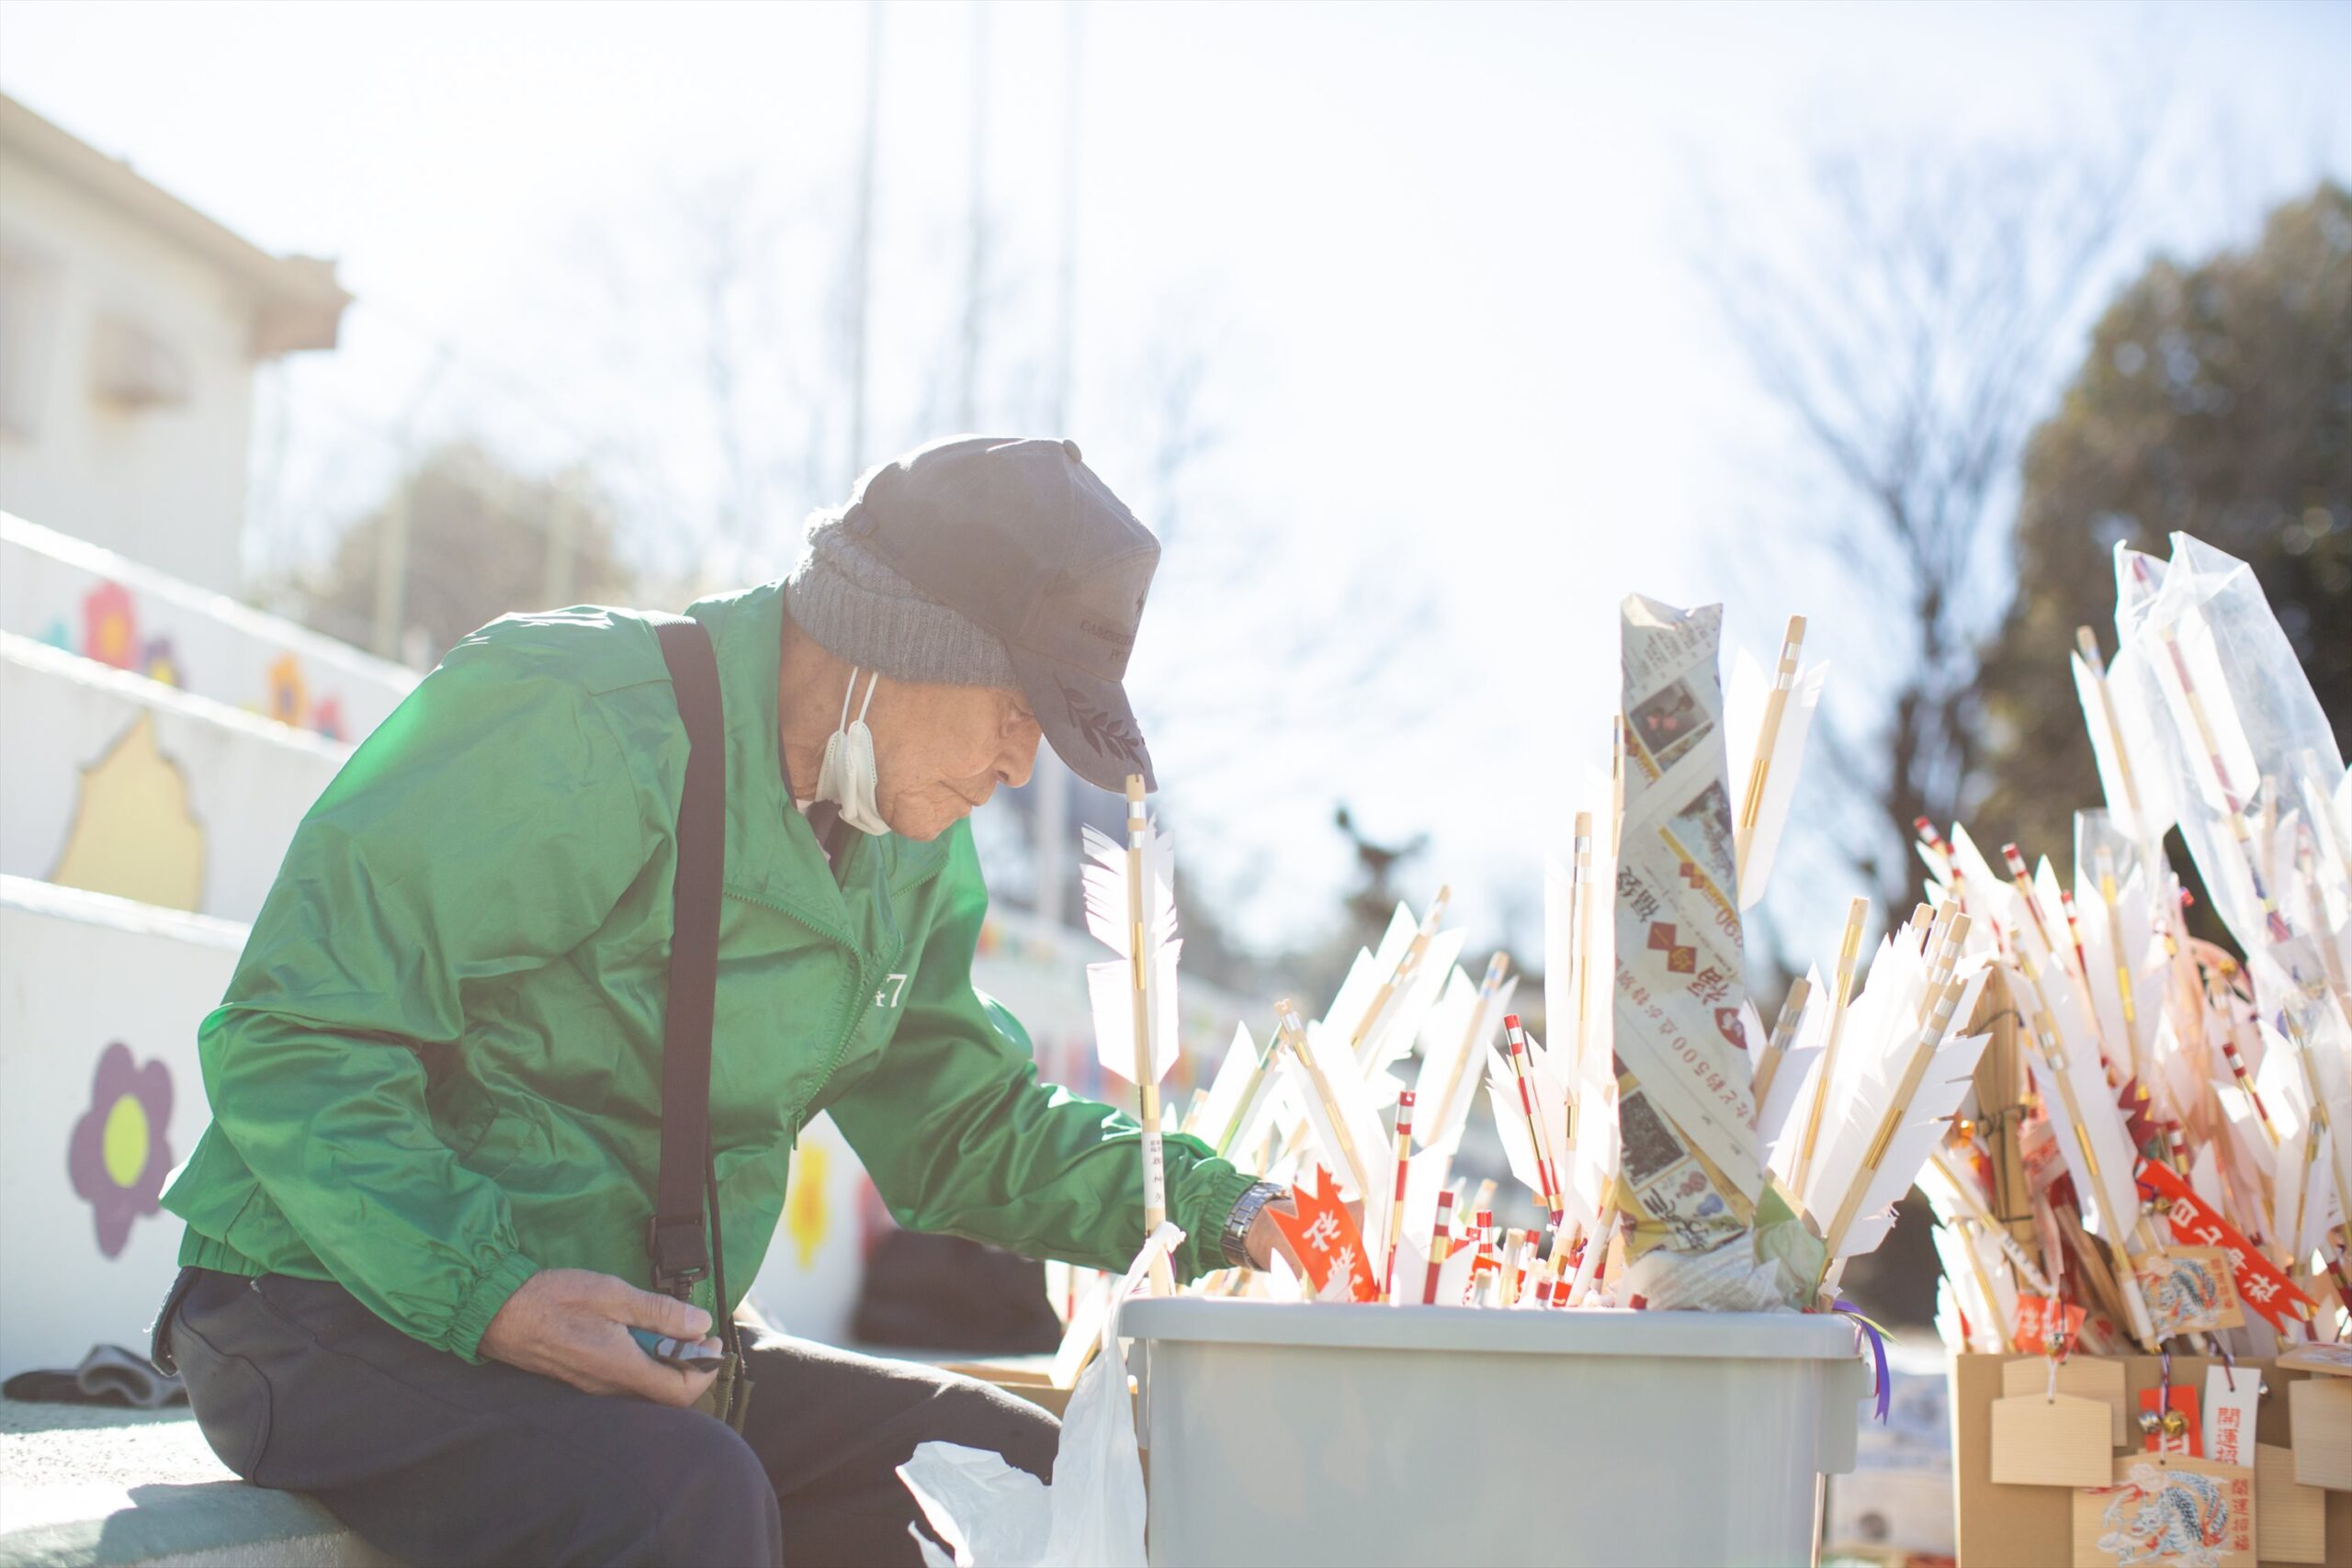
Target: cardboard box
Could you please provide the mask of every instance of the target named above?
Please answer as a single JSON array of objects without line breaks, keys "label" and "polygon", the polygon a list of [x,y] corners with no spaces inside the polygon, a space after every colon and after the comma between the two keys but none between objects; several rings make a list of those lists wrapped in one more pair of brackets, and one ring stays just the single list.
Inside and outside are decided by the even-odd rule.
[{"label": "cardboard box", "polygon": [[1045,1367],[1036,1365],[1048,1358],[1015,1358],[1003,1360],[941,1363],[942,1371],[970,1377],[1040,1406],[1057,1418],[1063,1416],[1073,1391],[1056,1387]]},{"label": "cardboard box", "polygon": [[[1968,1353],[1952,1358],[1953,1463],[1960,1568],[2072,1568],[2074,1492],[2068,1488],[1995,1484],[1990,1476],[1990,1406],[2003,1394],[2001,1368],[2008,1361],[2039,1359]],[[2256,1437],[2260,1443],[2285,1446],[2290,1441],[2289,1385],[2311,1374],[2276,1368],[2270,1361],[2239,1360],[2234,1368],[2238,1378],[2259,1377],[2271,1388],[2256,1412]],[[2352,1491],[2326,1493],[2326,1562],[2352,1565]],[[2129,1405],[2136,1410],[2141,1391],[2157,1389],[2163,1371],[2159,1357],[2109,1357],[2123,1365]],[[2176,1355],[2171,1360],[2172,1383],[2202,1391],[2209,1367],[2221,1364],[2208,1358]],[[2127,1450],[2140,1447],[2140,1434],[2133,1427]]]}]

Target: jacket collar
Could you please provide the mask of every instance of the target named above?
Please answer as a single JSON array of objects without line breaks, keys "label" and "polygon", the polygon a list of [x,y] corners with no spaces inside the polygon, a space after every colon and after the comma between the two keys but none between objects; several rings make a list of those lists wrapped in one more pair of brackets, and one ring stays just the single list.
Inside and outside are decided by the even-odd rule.
[{"label": "jacket collar", "polygon": [[878,894],[906,886],[936,872],[946,859],[946,836],[925,844],[893,834],[872,836],[852,831],[839,883],[810,824],[795,805],[784,761],[777,709],[785,599],[780,581],[696,601],[686,613],[706,626],[714,645],[726,719],[728,811],[726,879],[730,886],[784,905],[810,922],[846,937],[855,932],[844,888],[870,887]]}]

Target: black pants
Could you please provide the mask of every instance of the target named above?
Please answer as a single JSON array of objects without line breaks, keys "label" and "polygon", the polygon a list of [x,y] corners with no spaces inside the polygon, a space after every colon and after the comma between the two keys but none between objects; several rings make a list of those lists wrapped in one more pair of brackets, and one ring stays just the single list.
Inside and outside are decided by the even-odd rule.
[{"label": "black pants", "polygon": [[1050,1475],[1058,1427],[1044,1411],[965,1378],[745,1330],[746,1360],[755,1390],[743,1436],[712,1416],[627,1396],[596,1396],[501,1363],[470,1364],[396,1331],[339,1286],[273,1275],[254,1280],[194,1269],[185,1271],[158,1329],[158,1349],[176,1359],[205,1438],[232,1471],[259,1485],[311,1493],[369,1543],[410,1563],[656,1563],[686,1565],[916,1563],[913,1502],[893,1472],[922,1440],[940,1439],[992,1450],[1043,1478]]}]

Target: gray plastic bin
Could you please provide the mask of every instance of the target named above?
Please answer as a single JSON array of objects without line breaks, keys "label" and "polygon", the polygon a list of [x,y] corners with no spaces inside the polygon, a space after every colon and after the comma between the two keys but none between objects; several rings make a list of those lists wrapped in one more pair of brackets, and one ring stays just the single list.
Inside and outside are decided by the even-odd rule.
[{"label": "gray plastic bin", "polygon": [[1804,1564],[1814,1541],[1817,1474],[1850,1471],[1868,1372],[1849,1322],[1824,1315],[1521,1310],[1285,1303],[1179,1298],[1130,1303],[1119,1330],[1136,1342],[1149,1478],[1148,1555],[1156,1568],[1244,1564]]}]

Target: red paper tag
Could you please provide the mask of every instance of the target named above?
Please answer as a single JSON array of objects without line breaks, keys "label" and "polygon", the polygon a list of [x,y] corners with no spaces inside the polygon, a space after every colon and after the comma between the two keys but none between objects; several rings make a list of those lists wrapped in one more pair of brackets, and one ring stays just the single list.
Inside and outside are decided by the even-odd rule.
[{"label": "red paper tag", "polygon": [[2143,1450],[2202,1458],[2203,1450],[2198,1396],[2193,1389],[2177,1384],[2168,1390],[2168,1409],[2159,1412],[2157,1389],[2142,1390],[2138,1397],[2141,1412],[2159,1414],[2158,1428],[2143,1435]]},{"label": "red paper tag", "polygon": [[2179,1176],[2165,1166],[2143,1158],[2136,1170],[2139,1183],[2170,1203],[2165,1214],[2174,1240],[2191,1246],[2220,1247],[2229,1254],[2239,1298],[2244,1306],[2266,1319],[2276,1331],[2283,1332],[2288,1319],[2309,1320],[2317,1304],[2219,1215]]},{"label": "red paper tag", "polygon": [[2055,1337],[2062,1348],[2074,1345],[2086,1317],[2085,1308],[2029,1294],[2020,1294],[2018,1299],[2018,1314],[2012,1347],[2021,1353],[2040,1355],[2048,1353],[2051,1337]]},{"label": "red paper tag", "polygon": [[1265,1211],[1298,1258],[1317,1297],[1324,1294],[1336,1276],[1352,1301],[1377,1302],[1381,1294],[1364,1249],[1358,1224],[1340,1200],[1336,1185],[1328,1171],[1317,1166],[1315,1175],[1317,1189],[1293,1188],[1297,1213],[1295,1217],[1271,1208]]}]

